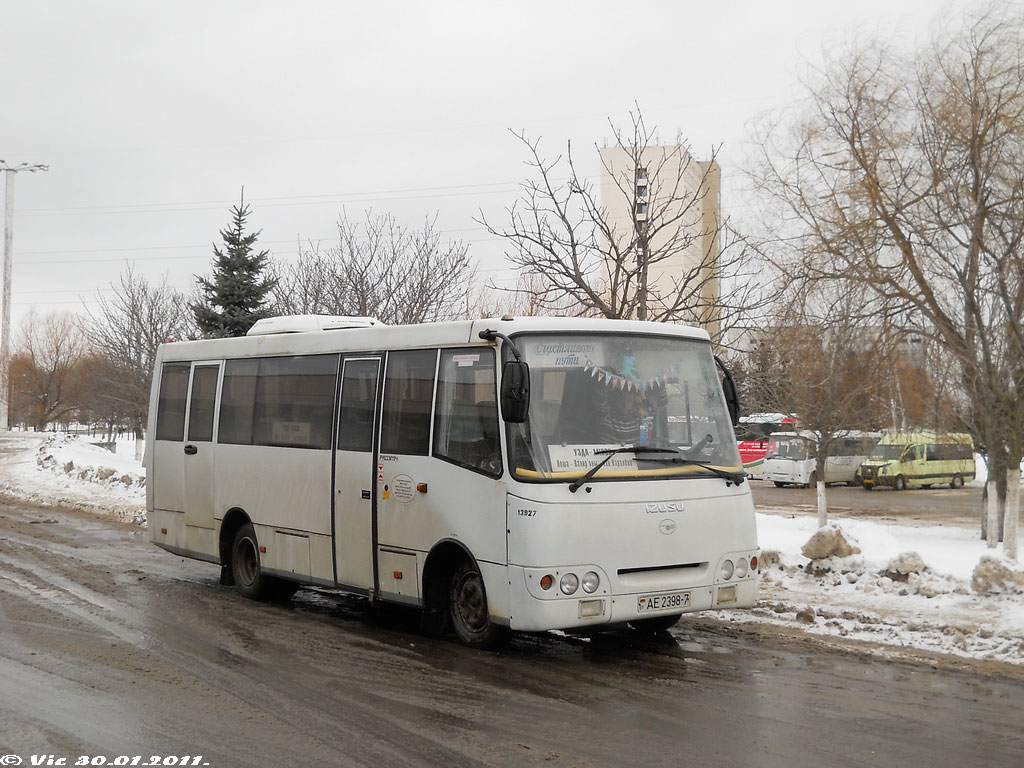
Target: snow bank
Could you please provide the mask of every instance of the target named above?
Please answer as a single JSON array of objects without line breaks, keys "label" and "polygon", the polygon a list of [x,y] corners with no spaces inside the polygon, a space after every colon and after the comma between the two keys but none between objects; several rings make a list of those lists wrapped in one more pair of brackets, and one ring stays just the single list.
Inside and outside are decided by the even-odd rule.
[{"label": "snow bank", "polygon": [[21,433],[5,438],[6,448],[14,451],[13,456],[6,456],[0,472],[0,490],[33,503],[68,507],[107,514],[118,519],[144,524],[146,497],[144,468],[134,457],[134,441],[120,441],[116,453],[92,444],[87,439],[74,435]]},{"label": "snow bank", "polygon": [[[759,541],[763,551],[759,604],[748,614],[733,611],[728,617],[735,621],[754,620],[793,625],[817,634],[839,636],[896,646],[1024,665],[1024,601],[1017,590],[1024,591],[1024,569],[988,549],[976,530],[953,526],[931,525],[910,526],[847,518],[829,526],[828,540],[837,536],[856,543],[861,552],[844,556],[806,557],[803,550],[818,533],[815,516],[792,514],[757,514]],[[972,589],[972,579],[986,589]],[[976,575],[980,564],[989,563]]]}]

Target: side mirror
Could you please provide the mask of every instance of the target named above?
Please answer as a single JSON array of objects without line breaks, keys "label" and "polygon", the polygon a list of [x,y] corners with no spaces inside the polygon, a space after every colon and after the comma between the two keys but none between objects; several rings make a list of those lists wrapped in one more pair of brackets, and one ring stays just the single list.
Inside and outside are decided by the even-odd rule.
[{"label": "side mirror", "polygon": [[500,400],[502,418],[509,423],[526,423],[530,399],[530,375],[528,363],[518,360],[506,360],[503,364]]},{"label": "side mirror", "polygon": [[714,360],[722,372],[724,376],[722,383],[722,388],[732,425],[735,427],[739,425],[740,405],[737,389],[732,374],[717,356]]}]

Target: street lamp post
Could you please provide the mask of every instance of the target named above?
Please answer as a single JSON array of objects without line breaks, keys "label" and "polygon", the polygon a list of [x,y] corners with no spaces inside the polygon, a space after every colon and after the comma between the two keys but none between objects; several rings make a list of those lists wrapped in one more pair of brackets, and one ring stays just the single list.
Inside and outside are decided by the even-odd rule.
[{"label": "street lamp post", "polygon": [[13,216],[15,173],[23,171],[33,172],[49,170],[47,165],[26,163],[10,164],[0,158],[0,171],[6,172],[5,187],[4,232],[2,294],[2,326],[0,326],[0,430],[7,430],[9,426],[9,372],[13,245]]}]

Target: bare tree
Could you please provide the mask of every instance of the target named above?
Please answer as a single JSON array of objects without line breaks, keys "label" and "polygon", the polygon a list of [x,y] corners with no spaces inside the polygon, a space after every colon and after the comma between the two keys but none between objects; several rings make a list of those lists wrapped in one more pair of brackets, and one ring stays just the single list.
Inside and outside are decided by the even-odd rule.
[{"label": "bare tree", "polygon": [[79,330],[75,316],[63,313],[55,313],[40,317],[31,309],[21,322],[19,339],[11,362],[10,385],[15,406],[36,431],[44,430],[48,424],[77,409],[80,381],[78,374],[80,365],[87,352],[87,342]]},{"label": "bare tree", "polygon": [[[694,161],[685,145],[656,146],[656,129],[647,127],[638,108],[626,133],[611,125],[616,139],[614,151],[601,153],[602,167],[610,181],[600,189],[579,172],[569,143],[565,155],[549,160],[541,152],[539,139],[528,138],[525,133],[513,133],[525,148],[533,177],[523,182],[521,199],[507,209],[508,226],[493,226],[481,212],[480,223],[508,244],[507,260],[537,281],[510,290],[528,295],[531,303],[545,309],[562,308],[568,299],[576,314],[595,313],[605,317],[691,323],[705,327],[717,338],[767,304],[754,262],[754,252],[718,214],[717,199],[721,179],[715,149],[706,162]],[[615,215],[614,208],[629,212],[626,216]]]},{"label": "bare tree", "polygon": [[746,386],[758,390],[767,410],[793,414],[800,425],[814,434],[817,443],[815,470],[810,481],[816,492],[819,527],[827,524],[826,465],[828,457],[835,454],[838,441],[849,437],[849,431],[878,429],[886,418],[888,388],[886,375],[892,360],[872,344],[885,336],[885,329],[865,327],[860,317],[862,307],[849,295],[814,295],[800,289],[794,291],[795,297],[776,316],[770,328],[754,344],[746,371]]},{"label": "bare tree", "polygon": [[96,310],[87,309],[82,328],[91,345],[109,362],[103,366],[95,365],[90,368],[97,384],[103,386],[104,397],[120,404],[120,412],[130,420],[137,437],[141,437],[147,414],[150,388],[157,347],[164,341],[185,339],[190,333],[192,318],[187,297],[169,284],[165,275],[159,282],[151,283],[129,266],[124,270],[117,284],[111,284],[112,298],[98,293]]},{"label": "bare tree", "polygon": [[275,263],[274,270],[277,283],[271,295],[276,309],[280,314],[338,314],[376,317],[385,323],[396,324],[427,322],[464,316],[467,310],[467,296],[474,272],[467,246],[460,242],[442,242],[435,219],[426,219],[421,229],[410,229],[399,224],[390,214],[376,215],[368,211],[361,223],[351,222],[344,214],[338,224],[338,244],[326,247],[313,243],[301,251],[294,264]]},{"label": "bare tree", "polygon": [[[963,29],[938,32],[929,47],[902,57],[887,44],[868,40],[832,57],[823,72],[809,83],[809,98],[790,121],[779,119],[762,127],[759,138],[765,152],[754,178],[784,208],[774,235],[799,244],[800,259],[784,267],[811,280],[854,282],[873,292],[880,315],[899,325],[916,325],[960,365],[960,387],[971,404],[972,432],[988,452],[994,474],[1010,468],[1006,481],[1016,490],[1024,447],[1024,264],[1020,247],[1024,233],[1024,17],[995,4],[988,11],[967,19]],[[1007,554],[1015,557],[1017,509],[1008,507],[1006,543]],[[995,546],[995,533],[989,525],[989,544]]]}]

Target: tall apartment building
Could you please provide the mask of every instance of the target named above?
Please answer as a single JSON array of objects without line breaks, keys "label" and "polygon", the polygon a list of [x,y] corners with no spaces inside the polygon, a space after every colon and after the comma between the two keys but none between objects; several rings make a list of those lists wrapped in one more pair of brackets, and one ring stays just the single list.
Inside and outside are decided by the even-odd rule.
[{"label": "tall apartment building", "polygon": [[718,264],[721,249],[720,234],[721,212],[720,204],[721,172],[717,163],[696,161],[683,146],[650,146],[643,150],[638,161],[630,151],[619,147],[603,148],[600,153],[601,163],[600,199],[615,238],[624,244],[636,235],[637,228],[660,229],[651,239],[651,251],[670,254],[651,266],[647,281],[653,296],[671,297],[675,292],[675,282],[695,272],[688,285],[699,295],[692,297],[691,306],[700,305],[704,308],[697,314],[684,313],[679,320],[702,325],[715,337],[719,329],[718,303],[721,287],[714,266]]}]

